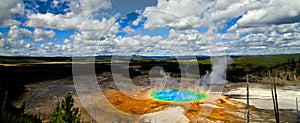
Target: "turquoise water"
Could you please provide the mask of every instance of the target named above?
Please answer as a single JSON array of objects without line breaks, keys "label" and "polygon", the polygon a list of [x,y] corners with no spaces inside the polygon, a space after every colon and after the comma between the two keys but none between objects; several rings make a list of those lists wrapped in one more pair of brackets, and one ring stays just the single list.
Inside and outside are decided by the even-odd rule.
[{"label": "turquoise water", "polygon": [[152,90],[151,96],[155,99],[157,100],[169,102],[188,102],[199,101],[204,99],[207,98],[207,95],[203,93],[200,93],[192,91],[186,90],[175,88],[168,88],[166,89],[156,90]]}]

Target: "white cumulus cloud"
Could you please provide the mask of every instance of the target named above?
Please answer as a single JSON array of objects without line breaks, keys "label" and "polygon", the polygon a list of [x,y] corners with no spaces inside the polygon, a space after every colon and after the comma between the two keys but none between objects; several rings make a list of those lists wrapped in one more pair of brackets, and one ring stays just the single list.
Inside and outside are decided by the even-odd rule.
[{"label": "white cumulus cloud", "polygon": [[0,8],[0,20],[10,18],[14,15],[18,14],[22,15],[24,12],[24,6],[21,0],[1,0],[0,3],[1,1]]},{"label": "white cumulus cloud", "polygon": [[11,19],[13,16],[18,15],[23,15],[25,10],[24,11],[24,6],[21,0],[0,0],[0,27],[8,27],[13,25],[17,25],[21,23],[16,20]]},{"label": "white cumulus cloud", "polygon": [[8,36],[13,39],[21,38],[25,37],[29,38],[28,37],[30,38],[32,34],[32,32],[27,29],[23,28],[19,28],[18,26],[13,26],[11,27],[10,28],[10,29],[8,33]]},{"label": "white cumulus cloud", "polygon": [[282,24],[298,22],[300,21],[300,1],[298,0],[272,0],[270,3],[260,8],[254,10],[248,11],[248,13],[243,16],[238,22],[238,25],[241,26],[252,26],[268,24]]},{"label": "white cumulus cloud", "polygon": [[144,25],[146,29],[155,29],[163,27],[172,27],[176,29],[186,29],[196,27],[204,23],[201,21],[200,14],[202,13],[207,9],[210,4],[202,4],[200,5],[196,2],[192,0],[172,0],[168,1],[164,0],[158,0],[158,2],[157,6],[151,7],[146,7],[143,13],[143,16],[147,18],[147,20]]},{"label": "white cumulus cloud", "polygon": [[50,39],[54,38],[55,34],[56,33],[52,30],[45,30],[37,28],[36,28],[33,33],[33,39],[36,41],[41,42],[45,40],[43,39]]}]

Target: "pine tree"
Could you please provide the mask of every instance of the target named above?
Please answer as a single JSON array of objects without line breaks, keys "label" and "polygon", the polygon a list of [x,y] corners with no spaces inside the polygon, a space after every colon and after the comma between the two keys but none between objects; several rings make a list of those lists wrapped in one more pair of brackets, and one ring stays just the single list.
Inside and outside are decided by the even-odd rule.
[{"label": "pine tree", "polygon": [[74,98],[73,100],[71,92],[67,92],[65,96],[65,99],[60,102],[61,101],[58,101],[55,108],[52,113],[51,120],[50,118],[50,123],[80,123],[80,117],[79,108],[73,107],[74,105]]}]

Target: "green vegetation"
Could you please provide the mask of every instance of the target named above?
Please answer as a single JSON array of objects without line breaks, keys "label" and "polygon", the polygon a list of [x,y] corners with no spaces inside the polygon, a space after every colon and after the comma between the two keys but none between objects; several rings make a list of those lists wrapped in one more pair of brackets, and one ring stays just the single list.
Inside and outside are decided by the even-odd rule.
[{"label": "green vegetation", "polygon": [[60,102],[58,101],[56,106],[53,112],[52,111],[52,116],[50,120],[50,123],[80,123],[80,117],[79,108],[73,107],[74,105],[74,98],[73,100],[71,92],[67,92],[65,96],[65,99]]},{"label": "green vegetation", "polygon": [[2,113],[3,121],[1,122],[6,123],[42,123],[42,122],[37,116],[33,115],[22,114],[10,112],[9,111],[6,111],[2,112],[3,114]]},{"label": "green vegetation", "polygon": [[[244,66],[251,64],[256,65],[264,66],[269,67],[280,64],[284,63],[291,59],[298,59],[300,58],[300,54],[282,54],[280,55],[267,55],[249,56],[232,56],[233,60],[233,64]],[[199,65],[200,64],[211,64],[210,58],[206,58],[208,59],[198,60]]]},{"label": "green vegetation", "polygon": [[[7,91],[5,95],[3,95],[1,94],[2,97],[0,97],[1,102],[0,103],[0,122],[3,123],[42,123],[38,116],[29,114],[25,114],[24,111],[25,107],[25,103],[24,101],[20,108],[16,108],[9,104],[7,100]],[[0,90],[1,92],[1,87]]]},{"label": "green vegetation", "polygon": [[242,79],[241,78],[247,74],[251,74],[257,76],[258,78],[262,77],[266,77],[268,76],[267,71],[270,70],[273,77],[274,76],[275,76],[280,79],[289,81],[291,80],[295,80],[294,78],[299,75],[300,75],[298,71],[300,71],[299,67],[296,67],[300,65],[300,54],[286,54],[284,55],[276,55],[256,56],[244,56],[232,59],[234,60],[234,61],[228,69],[229,81],[242,81]]},{"label": "green vegetation", "polygon": [[[283,78],[287,80],[296,80],[291,78],[297,77],[300,73],[300,68],[298,67],[300,64],[300,54],[282,54],[280,55],[272,55],[250,56],[231,56],[233,63],[229,67],[227,71],[227,80],[233,82],[237,82],[244,81],[246,74],[250,74],[254,75],[259,78],[268,76],[265,73],[269,70],[271,70],[272,74],[279,76],[279,78]],[[134,66],[144,73],[148,73],[151,68],[155,66],[160,66],[164,68],[166,72],[170,72],[172,77],[180,77],[180,72],[179,65],[176,59],[170,58],[132,58],[130,65]],[[198,57],[198,65],[200,74],[202,75],[206,74],[206,71],[211,71],[211,61],[210,57]],[[182,62],[184,66],[188,66],[192,68],[197,66],[191,64],[191,60],[188,58]]]},{"label": "green vegetation", "polygon": [[0,56],[0,63],[9,64],[25,63],[34,63],[39,62],[43,62],[45,61],[33,59],[17,59],[5,58],[1,58]]},{"label": "green vegetation", "polygon": [[[0,63],[12,64],[15,63],[28,63],[30,64],[13,67],[9,67],[3,66],[1,73],[3,76],[0,80],[2,79],[12,81],[12,77],[17,82],[25,80],[37,80],[37,78],[49,78],[48,75],[56,75],[51,78],[55,79],[59,76],[71,76],[71,65],[72,57],[0,57]],[[233,63],[229,66],[228,70],[227,79],[230,81],[240,81],[247,74],[253,74],[258,75],[255,73],[259,72],[261,73],[271,69],[277,68],[280,66],[285,66],[280,68],[277,75],[281,77],[278,78],[286,78],[290,79],[293,73],[296,73],[300,75],[300,69],[293,70],[293,68],[297,68],[297,64],[294,64],[294,67],[289,67],[291,72],[285,72],[286,64],[293,62],[299,62],[300,54],[283,54],[279,55],[271,55],[249,56],[229,56],[233,59]],[[148,73],[151,68],[155,66],[160,66],[173,77],[181,77],[181,71],[179,67],[188,68],[199,68],[199,73],[202,75],[206,74],[206,72],[211,70],[211,61],[210,57],[204,56],[197,56],[198,66],[194,64],[190,64],[195,62],[195,57],[189,56],[184,56],[179,58],[183,64],[179,65],[178,61],[175,57],[165,56],[148,57],[144,56],[131,56],[133,57],[115,56],[112,64],[115,63],[122,64],[126,61],[130,60],[129,66],[130,64],[129,72],[131,78],[137,76]],[[81,57],[77,58],[79,62],[96,62],[95,67],[96,72],[110,71],[111,67],[111,61],[112,56],[98,56],[96,57]],[[28,62],[46,62],[65,62],[68,64],[61,64],[57,63],[50,66],[48,63],[43,64],[44,66],[41,65],[31,64]],[[34,74],[41,77],[36,77],[28,78]],[[22,77],[27,77],[27,79],[17,79]],[[42,73],[46,73],[46,70],[48,74],[40,75]],[[286,77],[286,73],[290,77]],[[60,73],[56,73],[60,71]]]},{"label": "green vegetation", "polygon": [[300,54],[286,54],[282,55],[272,55],[256,56],[245,56],[237,58],[235,58],[233,64],[238,64],[245,65],[252,64],[264,66],[269,67],[275,66],[276,65],[285,63],[291,60],[292,59],[298,59],[300,58]]},{"label": "green vegetation", "polygon": [[[287,59],[296,58],[300,58],[300,54],[282,54],[278,55],[268,55],[248,56],[233,56],[234,60],[234,64],[253,64],[270,66],[285,62],[286,62]],[[45,62],[68,62],[72,61],[72,57],[18,57],[0,56],[0,63],[24,63]],[[131,61],[144,62],[177,62],[176,58],[174,57],[153,57],[132,56]],[[98,57],[85,57],[79,58],[80,60],[79,61],[85,62],[85,61],[106,62],[110,62],[111,60],[111,56],[100,56]],[[211,64],[210,57],[202,56],[204,57],[197,57],[199,65],[200,64]],[[116,57],[113,59],[117,59],[121,61],[124,60],[129,60],[128,57]],[[192,59],[195,57],[191,57],[185,56],[187,57],[183,57],[180,59],[185,59],[187,60]]]}]

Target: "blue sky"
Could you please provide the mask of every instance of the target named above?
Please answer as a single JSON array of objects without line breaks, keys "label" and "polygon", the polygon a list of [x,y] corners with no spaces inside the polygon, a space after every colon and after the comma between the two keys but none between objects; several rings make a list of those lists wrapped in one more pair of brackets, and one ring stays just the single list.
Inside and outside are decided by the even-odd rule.
[{"label": "blue sky", "polygon": [[218,0],[214,1],[198,0],[120,0],[100,0],[96,1],[76,0],[13,0],[8,1],[1,0],[0,11],[0,55],[5,56],[71,56],[120,55],[175,55],[183,56],[190,55],[207,55],[211,56],[226,55],[253,55],[276,54],[287,54],[300,53],[300,17],[300,1],[290,0]]}]

